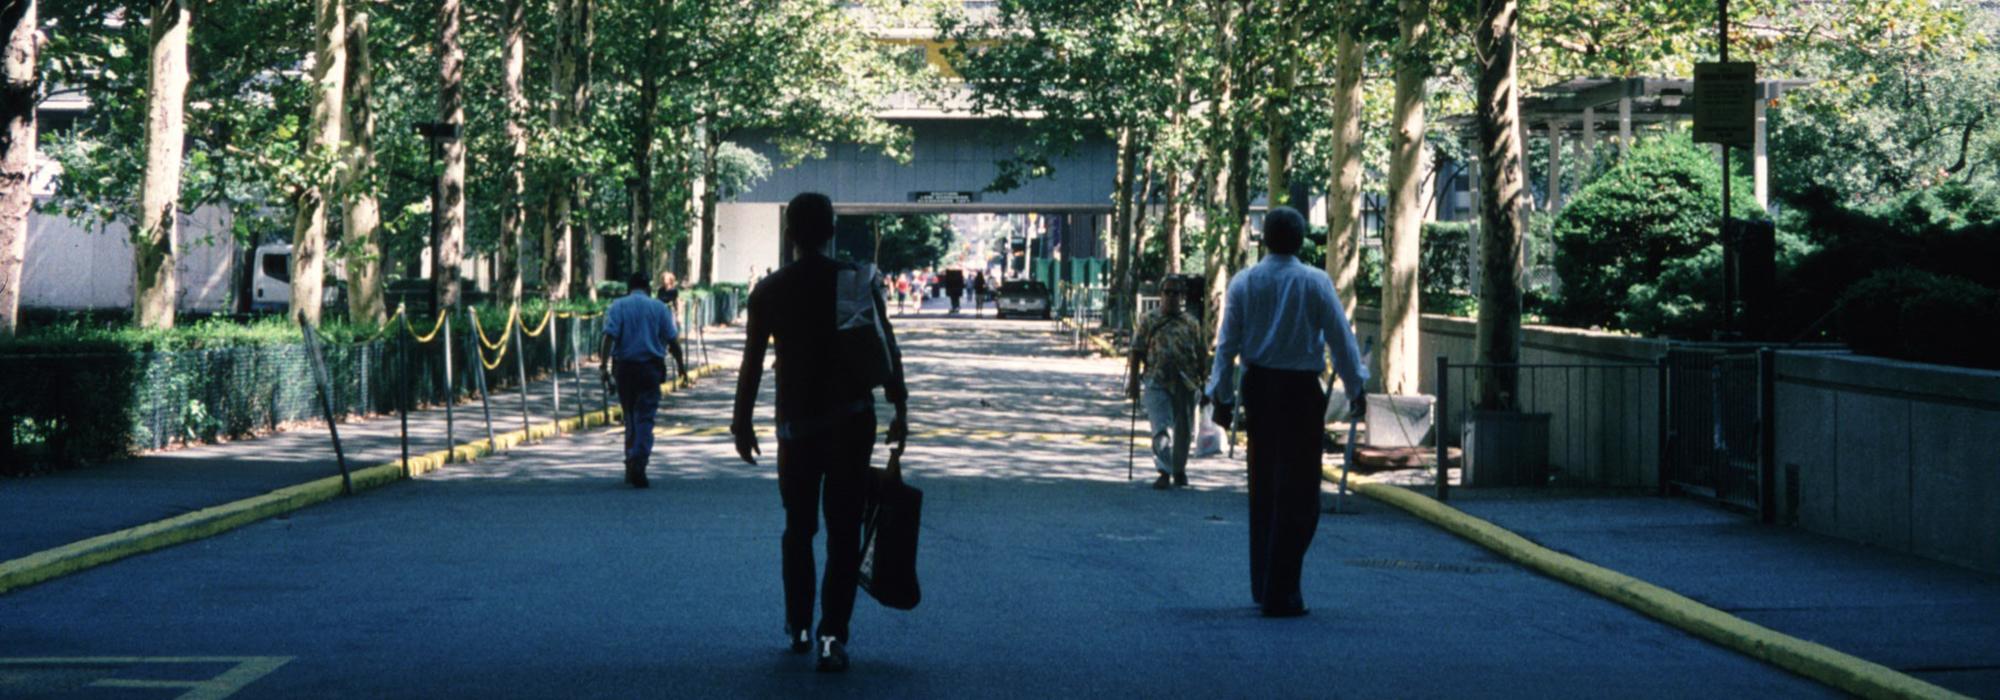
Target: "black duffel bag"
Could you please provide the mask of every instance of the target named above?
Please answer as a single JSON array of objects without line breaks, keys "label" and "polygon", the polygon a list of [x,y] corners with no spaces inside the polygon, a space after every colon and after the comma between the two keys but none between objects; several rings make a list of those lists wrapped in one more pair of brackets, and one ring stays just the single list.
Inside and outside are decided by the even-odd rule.
[{"label": "black duffel bag", "polygon": [[923,495],[922,491],[905,483],[902,478],[900,462],[904,447],[899,445],[891,453],[886,468],[870,468],[868,501],[864,505],[862,551],[859,578],[860,586],[881,604],[894,609],[909,610],[919,605],[921,593],[916,570],[916,561]]}]

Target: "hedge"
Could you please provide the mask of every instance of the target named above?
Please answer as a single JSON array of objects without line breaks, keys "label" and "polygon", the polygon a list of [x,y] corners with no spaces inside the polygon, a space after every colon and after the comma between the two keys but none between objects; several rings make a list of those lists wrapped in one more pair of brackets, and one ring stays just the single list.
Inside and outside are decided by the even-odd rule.
[{"label": "hedge", "polygon": [[[80,322],[56,324],[0,343],[0,475],[116,458],[178,441],[184,443],[243,437],[292,422],[318,420],[323,416],[298,328],[276,318],[247,324],[211,321],[164,330],[98,327]],[[393,412],[398,393],[407,385],[415,405],[440,403],[447,395],[469,396],[478,386],[468,371],[472,332],[460,315],[452,327],[454,373],[449,387],[444,380],[444,334],[427,343],[415,343],[399,319],[387,330],[370,325],[327,323],[320,331],[338,417]],[[553,349],[545,335],[520,345],[530,377],[545,373],[559,355],[565,362],[573,356],[572,343],[560,342]],[[521,372],[509,358],[485,376],[490,390],[515,385]],[[488,307],[477,309],[489,338],[499,339],[507,310]],[[564,321],[563,338],[580,331],[590,336],[602,321]],[[530,328],[541,323],[541,312],[523,313]],[[419,323],[416,333],[430,333],[432,323]],[[588,354],[591,342],[573,346]]]}]

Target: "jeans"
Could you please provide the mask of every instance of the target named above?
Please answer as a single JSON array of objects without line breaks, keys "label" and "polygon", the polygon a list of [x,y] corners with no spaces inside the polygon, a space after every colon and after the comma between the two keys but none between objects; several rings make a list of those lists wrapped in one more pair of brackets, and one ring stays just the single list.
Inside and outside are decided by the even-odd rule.
[{"label": "jeans", "polygon": [[1247,366],[1243,378],[1241,391],[1248,433],[1250,564],[1253,599],[1267,606],[1286,606],[1299,602],[1302,562],[1318,527],[1321,474],[1321,445],[1326,397],[1316,373],[1276,370]]},{"label": "jeans", "polygon": [[836,425],[796,440],[778,440],[779,485],[786,518],[782,542],[782,563],[788,631],[811,628],[814,600],[815,557],[813,547],[822,505],[825,513],[827,562],[821,594],[822,615],[818,635],[835,637],[845,644],[856,597],[860,559],[861,515],[867,493],[867,476],[875,438],[875,419],[872,407],[839,419]]},{"label": "jeans", "polygon": [[1143,401],[1152,429],[1151,447],[1157,471],[1164,476],[1184,476],[1193,437],[1194,390],[1184,388],[1171,388],[1150,380],[1144,384]]},{"label": "jeans", "polygon": [[624,462],[628,476],[643,475],[648,465],[654,441],[654,427],[666,370],[663,358],[649,361],[615,361],[613,367],[624,423]]}]

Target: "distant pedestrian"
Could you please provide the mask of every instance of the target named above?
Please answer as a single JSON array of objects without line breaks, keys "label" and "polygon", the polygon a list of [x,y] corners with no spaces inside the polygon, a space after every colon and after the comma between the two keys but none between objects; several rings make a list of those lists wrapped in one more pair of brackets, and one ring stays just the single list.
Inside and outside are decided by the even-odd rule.
[{"label": "distant pedestrian", "polygon": [[961,312],[961,301],[966,289],[966,282],[964,271],[959,269],[953,269],[946,272],[944,280],[946,292],[950,299],[950,313],[955,315]]},{"label": "distant pedestrian", "polygon": [[1297,210],[1279,206],[1265,218],[1264,241],[1268,254],[1257,264],[1239,273],[1228,286],[1207,394],[1219,407],[1232,403],[1231,368],[1240,355],[1243,363],[1242,402],[1248,436],[1250,561],[1252,596],[1268,617],[1293,617],[1308,613],[1299,591],[1303,559],[1317,528],[1321,477],[1320,460],[1327,397],[1319,381],[1330,345],[1335,367],[1357,416],[1363,408],[1362,387],[1367,378],[1348,319],[1327,273],[1296,259],[1307,225]]},{"label": "distant pedestrian", "polygon": [[1127,397],[1135,401],[1143,398],[1152,431],[1151,446],[1159,476],[1152,487],[1163,490],[1187,484],[1186,466],[1193,437],[1193,414],[1197,395],[1200,390],[1205,348],[1204,337],[1198,321],[1183,309],[1184,279],[1171,275],[1161,283],[1162,305],[1143,319],[1136,329],[1129,356]]},{"label": "distant pedestrian", "polygon": [[972,287],[975,306],[975,318],[979,317],[983,309],[983,305],[989,285],[985,272],[981,271],[976,276],[973,281]]},{"label": "distant pedestrian", "polygon": [[[623,417],[625,437],[624,461],[626,482],[636,488],[647,488],[646,472],[653,444],[653,429],[662,387],[666,380],[666,348],[678,340],[678,330],[667,305],[649,296],[647,275],[633,274],[628,281],[628,295],[614,302],[606,313],[607,320],[598,352],[606,381],[615,380]],[[681,373],[685,377],[685,366],[679,366]]]},{"label": "distant pedestrian", "polygon": [[911,292],[910,276],[906,273],[896,279],[896,287],[898,306],[898,314],[906,313],[906,304]]},{"label": "distant pedestrian", "polygon": [[[876,427],[873,388],[856,382],[847,360],[829,349],[848,347],[837,310],[853,301],[842,290],[856,276],[867,289],[857,317],[879,329],[880,351],[886,355],[884,396],[895,406],[887,440],[900,443],[907,438],[907,399],[900,356],[872,266],[834,261],[826,250],[835,230],[832,202],[824,195],[806,192],[792,199],[784,214],[799,257],[764,279],[749,295],[747,331],[731,427],[738,456],[752,465],[760,452],[752,421],[768,343],[776,342],[776,404],[778,475],[786,522],[782,543],[787,635],[795,654],[817,648],[817,670],[835,672],[848,668],[846,648],[859,575],[861,518]],[[822,590],[822,613],[815,645],[811,630],[814,590],[814,540],[823,495],[827,559]]]}]

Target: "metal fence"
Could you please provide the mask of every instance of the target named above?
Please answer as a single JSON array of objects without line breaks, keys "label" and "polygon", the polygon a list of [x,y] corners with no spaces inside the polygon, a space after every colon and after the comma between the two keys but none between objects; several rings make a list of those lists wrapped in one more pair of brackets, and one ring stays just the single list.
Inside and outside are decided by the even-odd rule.
[{"label": "metal fence", "polygon": [[1668,352],[1670,410],[1669,445],[1661,482],[1664,487],[1745,510],[1760,510],[1769,515],[1772,498],[1769,448],[1771,444],[1772,351],[1730,347],[1679,347]]},{"label": "metal fence", "polygon": [[[169,351],[82,354],[0,355],[0,473],[16,473],[43,466],[100,460],[146,450],[248,436],[299,421],[320,421],[328,411],[338,418],[394,412],[401,401],[408,408],[444,404],[525,382],[565,368],[574,373],[577,358],[594,350],[594,338],[602,332],[602,315],[549,314],[537,324],[510,313],[505,348],[483,346],[471,318],[436,318],[427,330],[395,317],[382,337],[359,342],[321,344],[327,371],[329,407],[322,408],[307,347],[303,342]],[[476,373],[468,369],[476,359],[483,367]]]},{"label": "metal fence", "polygon": [[1659,466],[1667,427],[1666,363],[1514,364],[1453,364],[1441,356],[1437,360],[1437,393],[1434,407],[1436,491],[1444,499],[1453,485],[1451,448],[1463,448],[1467,424],[1476,418],[1485,384],[1495,382],[1494,393],[1510,394],[1518,413],[1547,416],[1547,465],[1555,479],[1624,486],[1638,486],[1646,480],[1645,469]]}]

